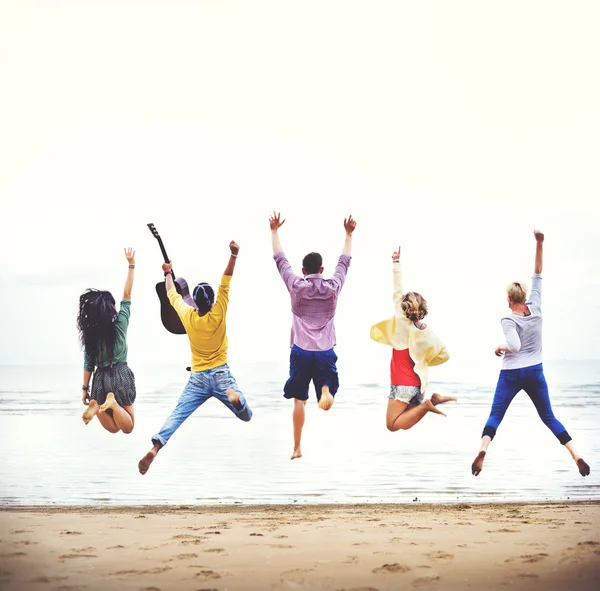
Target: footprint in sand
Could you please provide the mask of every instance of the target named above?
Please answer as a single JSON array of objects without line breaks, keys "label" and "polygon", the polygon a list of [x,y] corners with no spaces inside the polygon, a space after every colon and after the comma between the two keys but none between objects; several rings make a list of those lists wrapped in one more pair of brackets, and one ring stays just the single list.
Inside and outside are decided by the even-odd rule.
[{"label": "footprint in sand", "polygon": [[74,531],[64,531],[59,533],[61,534],[59,535],[83,535],[83,533],[82,532]]},{"label": "footprint in sand", "polygon": [[280,582],[300,583],[304,583],[306,573],[314,571],[314,568],[302,569],[303,568],[298,568],[285,571],[280,574]]},{"label": "footprint in sand", "polygon": [[68,579],[68,577],[66,576],[41,576],[43,577],[38,577],[32,580],[33,583],[49,583],[56,582]]},{"label": "footprint in sand", "polygon": [[521,530],[516,529],[502,528],[501,529],[493,530],[487,530],[487,533],[520,533]]},{"label": "footprint in sand", "polygon": [[58,556],[59,560],[63,561],[67,559],[84,558],[97,558],[97,555],[92,554],[76,553],[74,554],[65,554]]},{"label": "footprint in sand", "polygon": [[248,535],[253,536],[264,536],[264,534],[260,533],[251,533]]},{"label": "footprint in sand", "polygon": [[438,576],[425,576],[423,577],[419,577],[415,579],[412,581],[412,585],[417,586],[425,586],[436,582],[439,581],[440,577]]},{"label": "footprint in sand", "polygon": [[272,548],[285,549],[291,549],[295,547],[293,545],[281,544],[268,544],[268,546]]},{"label": "footprint in sand", "polygon": [[223,548],[207,548],[202,551],[210,553],[216,553],[221,554],[225,552],[226,550]]},{"label": "footprint in sand", "polygon": [[34,533],[30,530],[11,530],[10,534],[17,534],[30,533]]},{"label": "footprint in sand", "polygon": [[182,560],[186,560],[194,558],[198,558],[198,555],[194,553],[183,553],[185,554],[180,554],[169,559],[166,561]]},{"label": "footprint in sand", "polygon": [[396,563],[390,564],[385,564],[372,570],[374,574],[399,573],[404,573],[410,570],[410,567],[402,564]]},{"label": "footprint in sand", "polygon": [[275,539],[286,539],[289,537],[286,535],[278,535],[273,537],[275,537]]},{"label": "footprint in sand", "polygon": [[347,564],[355,564],[359,562],[359,557],[357,556],[347,556],[342,562],[342,563]]},{"label": "footprint in sand", "polygon": [[538,554],[533,554],[523,555],[515,557],[511,557],[505,560],[505,563],[521,562],[526,563],[533,563],[538,562],[542,560],[547,557],[548,557],[548,553],[540,553]]},{"label": "footprint in sand", "polygon": [[409,526],[408,529],[419,530],[429,530],[433,529],[431,527],[421,526]]},{"label": "footprint in sand", "polygon": [[148,587],[140,589],[140,591],[161,591],[161,589],[156,587]]},{"label": "footprint in sand", "polygon": [[22,540],[20,541],[16,541],[12,543],[15,545],[24,545],[26,546],[31,545],[35,545],[39,543],[35,541],[26,540]]},{"label": "footprint in sand", "polygon": [[453,554],[442,551],[434,551],[426,554],[427,557],[431,559],[453,559],[454,555]]},{"label": "footprint in sand", "polygon": [[83,548],[74,548],[70,549],[71,552],[80,553],[88,553],[95,552],[97,548],[91,547],[85,547]]},{"label": "footprint in sand", "polygon": [[125,548],[125,546],[118,544],[120,545],[117,545],[105,548],[108,550],[117,549],[121,549]]},{"label": "footprint in sand", "polygon": [[80,591],[88,588],[87,587],[86,585],[64,585],[58,587],[53,590],[56,591]]},{"label": "footprint in sand", "polygon": [[109,573],[114,576],[131,575],[154,574],[160,574],[169,571],[173,567],[166,566],[161,567],[157,567],[152,569],[142,570],[126,570],[118,571],[114,573]]},{"label": "footprint in sand", "polygon": [[24,552],[13,552],[11,553],[6,553],[0,554],[0,558],[11,558],[19,556],[24,556],[28,555]]},{"label": "footprint in sand", "polygon": [[538,578],[540,577],[536,574],[532,573],[518,573],[516,576],[521,579],[533,579]]},{"label": "footprint in sand", "polygon": [[199,577],[209,579],[217,579],[221,578],[221,575],[211,570],[207,569],[196,573],[195,577]]}]

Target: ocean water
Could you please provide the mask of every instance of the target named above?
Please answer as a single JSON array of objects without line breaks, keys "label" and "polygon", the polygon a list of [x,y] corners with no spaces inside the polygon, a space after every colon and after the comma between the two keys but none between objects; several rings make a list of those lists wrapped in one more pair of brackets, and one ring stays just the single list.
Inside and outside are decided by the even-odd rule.
[{"label": "ocean water", "polygon": [[87,427],[79,418],[84,408],[80,401],[81,368],[0,366],[0,431],[3,440],[0,456],[0,504],[5,505],[41,504],[48,505],[129,505],[136,504],[457,502],[588,499],[600,499],[600,364],[595,361],[558,361],[544,363],[555,414],[565,425],[593,470],[590,476],[582,479],[569,455],[539,419],[528,397],[523,392],[516,397],[490,448],[482,474],[476,478],[469,472],[491,404],[499,365],[449,364],[442,381],[433,381],[429,390],[456,396],[459,402],[443,405],[448,417],[429,414],[410,431],[389,432],[384,428],[388,386],[387,371],[365,369],[358,363],[339,361],[341,387],[331,412],[318,410],[312,390],[307,409],[302,459],[290,461],[292,442],[291,403],[280,396],[287,373],[286,363],[231,363],[231,368],[255,414],[250,424],[239,421],[220,403],[212,398],[189,419],[160,453],[145,477],[137,473],[137,462],[151,446],[150,436],[157,431],[174,406],[189,375],[183,366],[133,366],[137,381],[136,424],[132,435],[111,434],[103,430],[95,418]]}]

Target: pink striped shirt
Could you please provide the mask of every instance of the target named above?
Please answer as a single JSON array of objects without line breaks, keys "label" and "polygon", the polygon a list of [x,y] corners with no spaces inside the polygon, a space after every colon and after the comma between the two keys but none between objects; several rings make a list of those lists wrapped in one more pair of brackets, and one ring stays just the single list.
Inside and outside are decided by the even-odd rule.
[{"label": "pink striped shirt", "polygon": [[340,255],[334,274],[330,279],[326,279],[320,274],[310,274],[302,277],[294,274],[290,264],[282,251],[273,255],[279,272],[291,296],[291,308],[293,312],[290,344],[295,345],[307,351],[322,351],[332,349],[336,343],[334,320],[338,297],[344,284],[351,257],[346,255]]}]

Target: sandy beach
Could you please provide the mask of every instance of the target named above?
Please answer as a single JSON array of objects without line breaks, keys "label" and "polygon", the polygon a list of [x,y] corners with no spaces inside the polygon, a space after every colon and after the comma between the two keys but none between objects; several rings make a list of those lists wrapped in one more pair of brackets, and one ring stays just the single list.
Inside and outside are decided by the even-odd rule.
[{"label": "sandy beach", "polygon": [[27,590],[134,590],[138,591],[207,590],[324,589],[351,591],[384,591],[402,588],[429,589],[496,589],[595,590],[600,576],[600,502],[532,504],[374,505],[165,506],[97,508],[4,507],[0,515],[0,588],[6,591]]}]

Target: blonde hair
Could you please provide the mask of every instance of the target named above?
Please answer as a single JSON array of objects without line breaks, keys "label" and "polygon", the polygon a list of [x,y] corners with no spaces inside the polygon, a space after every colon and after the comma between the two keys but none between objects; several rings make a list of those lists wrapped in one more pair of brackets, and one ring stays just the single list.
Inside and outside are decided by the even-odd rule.
[{"label": "blonde hair", "polygon": [[413,322],[421,321],[427,314],[428,312],[427,302],[420,293],[414,292],[408,292],[402,296],[401,307],[406,317]]},{"label": "blonde hair", "polygon": [[513,282],[508,285],[507,290],[508,296],[513,303],[517,304],[525,302],[526,296],[526,287],[524,283],[518,282]]}]

